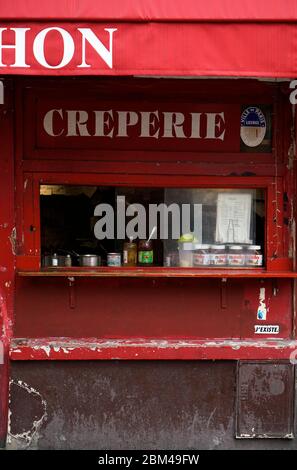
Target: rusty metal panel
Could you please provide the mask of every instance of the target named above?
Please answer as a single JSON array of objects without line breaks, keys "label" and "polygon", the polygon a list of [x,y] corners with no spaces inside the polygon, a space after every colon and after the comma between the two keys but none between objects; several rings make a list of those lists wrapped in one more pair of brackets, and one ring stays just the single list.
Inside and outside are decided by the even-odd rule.
[{"label": "rusty metal panel", "polygon": [[[10,416],[7,449],[105,449],[122,450],[143,449],[152,450],[165,449],[239,449],[297,450],[297,439],[241,439],[235,439],[236,361],[106,361],[11,361]],[[277,382],[272,389],[275,394]]]},{"label": "rusty metal panel", "polygon": [[236,371],[236,362],[162,361],[62,361],[36,362],[12,362],[10,393],[10,421],[7,448],[13,449],[172,449],[221,448],[225,440],[232,435],[235,394],[234,382]]},{"label": "rusty metal panel", "polygon": [[250,361],[239,361],[238,365],[237,386],[236,432],[236,438],[294,438],[294,365],[286,362]]}]

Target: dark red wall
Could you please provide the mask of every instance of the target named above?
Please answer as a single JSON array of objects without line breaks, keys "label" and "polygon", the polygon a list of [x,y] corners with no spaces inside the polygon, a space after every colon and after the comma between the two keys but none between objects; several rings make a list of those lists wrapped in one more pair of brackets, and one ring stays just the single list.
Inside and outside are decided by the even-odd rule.
[{"label": "dark red wall", "polygon": [[53,337],[57,336],[93,338],[251,338],[260,336],[254,334],[254,326],[257,322],[257,315],[260,288],[265,288],[269,323],[280,325],[280,333],[277,338],[291,338],[292,328],[291,280],[272,281],[267,279],[263,280],[229,279],[226,284],[219,279],[174,279],[76,278],[72,293],[67,278],[19,278],[17,282],[16,297],[16,313],[15,336],[19,338]]}]

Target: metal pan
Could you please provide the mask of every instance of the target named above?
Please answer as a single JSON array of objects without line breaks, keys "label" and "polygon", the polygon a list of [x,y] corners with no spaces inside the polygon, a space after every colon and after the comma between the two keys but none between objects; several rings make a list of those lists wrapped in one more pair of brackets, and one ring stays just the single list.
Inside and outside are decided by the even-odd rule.
[{"label": "metal pan", "polygon": [[83,255],[79,255],[79,262],[80,266],[87,267],[93,267],[100,266],[101,264],[101,257],[97,255],[91,254],[85,254]]}]

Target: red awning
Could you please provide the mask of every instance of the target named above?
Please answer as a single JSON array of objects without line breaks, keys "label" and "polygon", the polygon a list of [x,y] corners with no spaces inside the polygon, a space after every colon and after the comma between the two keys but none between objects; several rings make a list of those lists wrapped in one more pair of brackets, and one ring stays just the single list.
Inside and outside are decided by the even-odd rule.
[{"label": "red awning", "polygon": [[296,78],[297,74],[297,2],[293,0],[210,0],[205,1],[191,0],[177,0],[173,2],[166,0],[64,0],[45,2],[34,0],[5,0],[0,3],[0,74],[63,75],[126,75],[280,77]]}]

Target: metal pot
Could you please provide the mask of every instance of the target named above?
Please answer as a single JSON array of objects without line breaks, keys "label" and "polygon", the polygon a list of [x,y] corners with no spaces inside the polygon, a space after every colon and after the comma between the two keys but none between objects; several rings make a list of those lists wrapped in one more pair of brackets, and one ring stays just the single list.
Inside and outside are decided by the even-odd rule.
[{"label": "metal pot", "polygon": [[89,267],[93,267],[100,266],[101,264],[101,257],[97,255],[91,254],[85,254],[83,255],[79,255],[79,262],[80,266]]},{"label": "metal pot", "polygon": [[71,256],[69,255],[66,256],[62,255],[52,254],[54,255],[47,255],[43,256],[43,258],[42,263],[43,267],[70,267],[72,264]]}]

